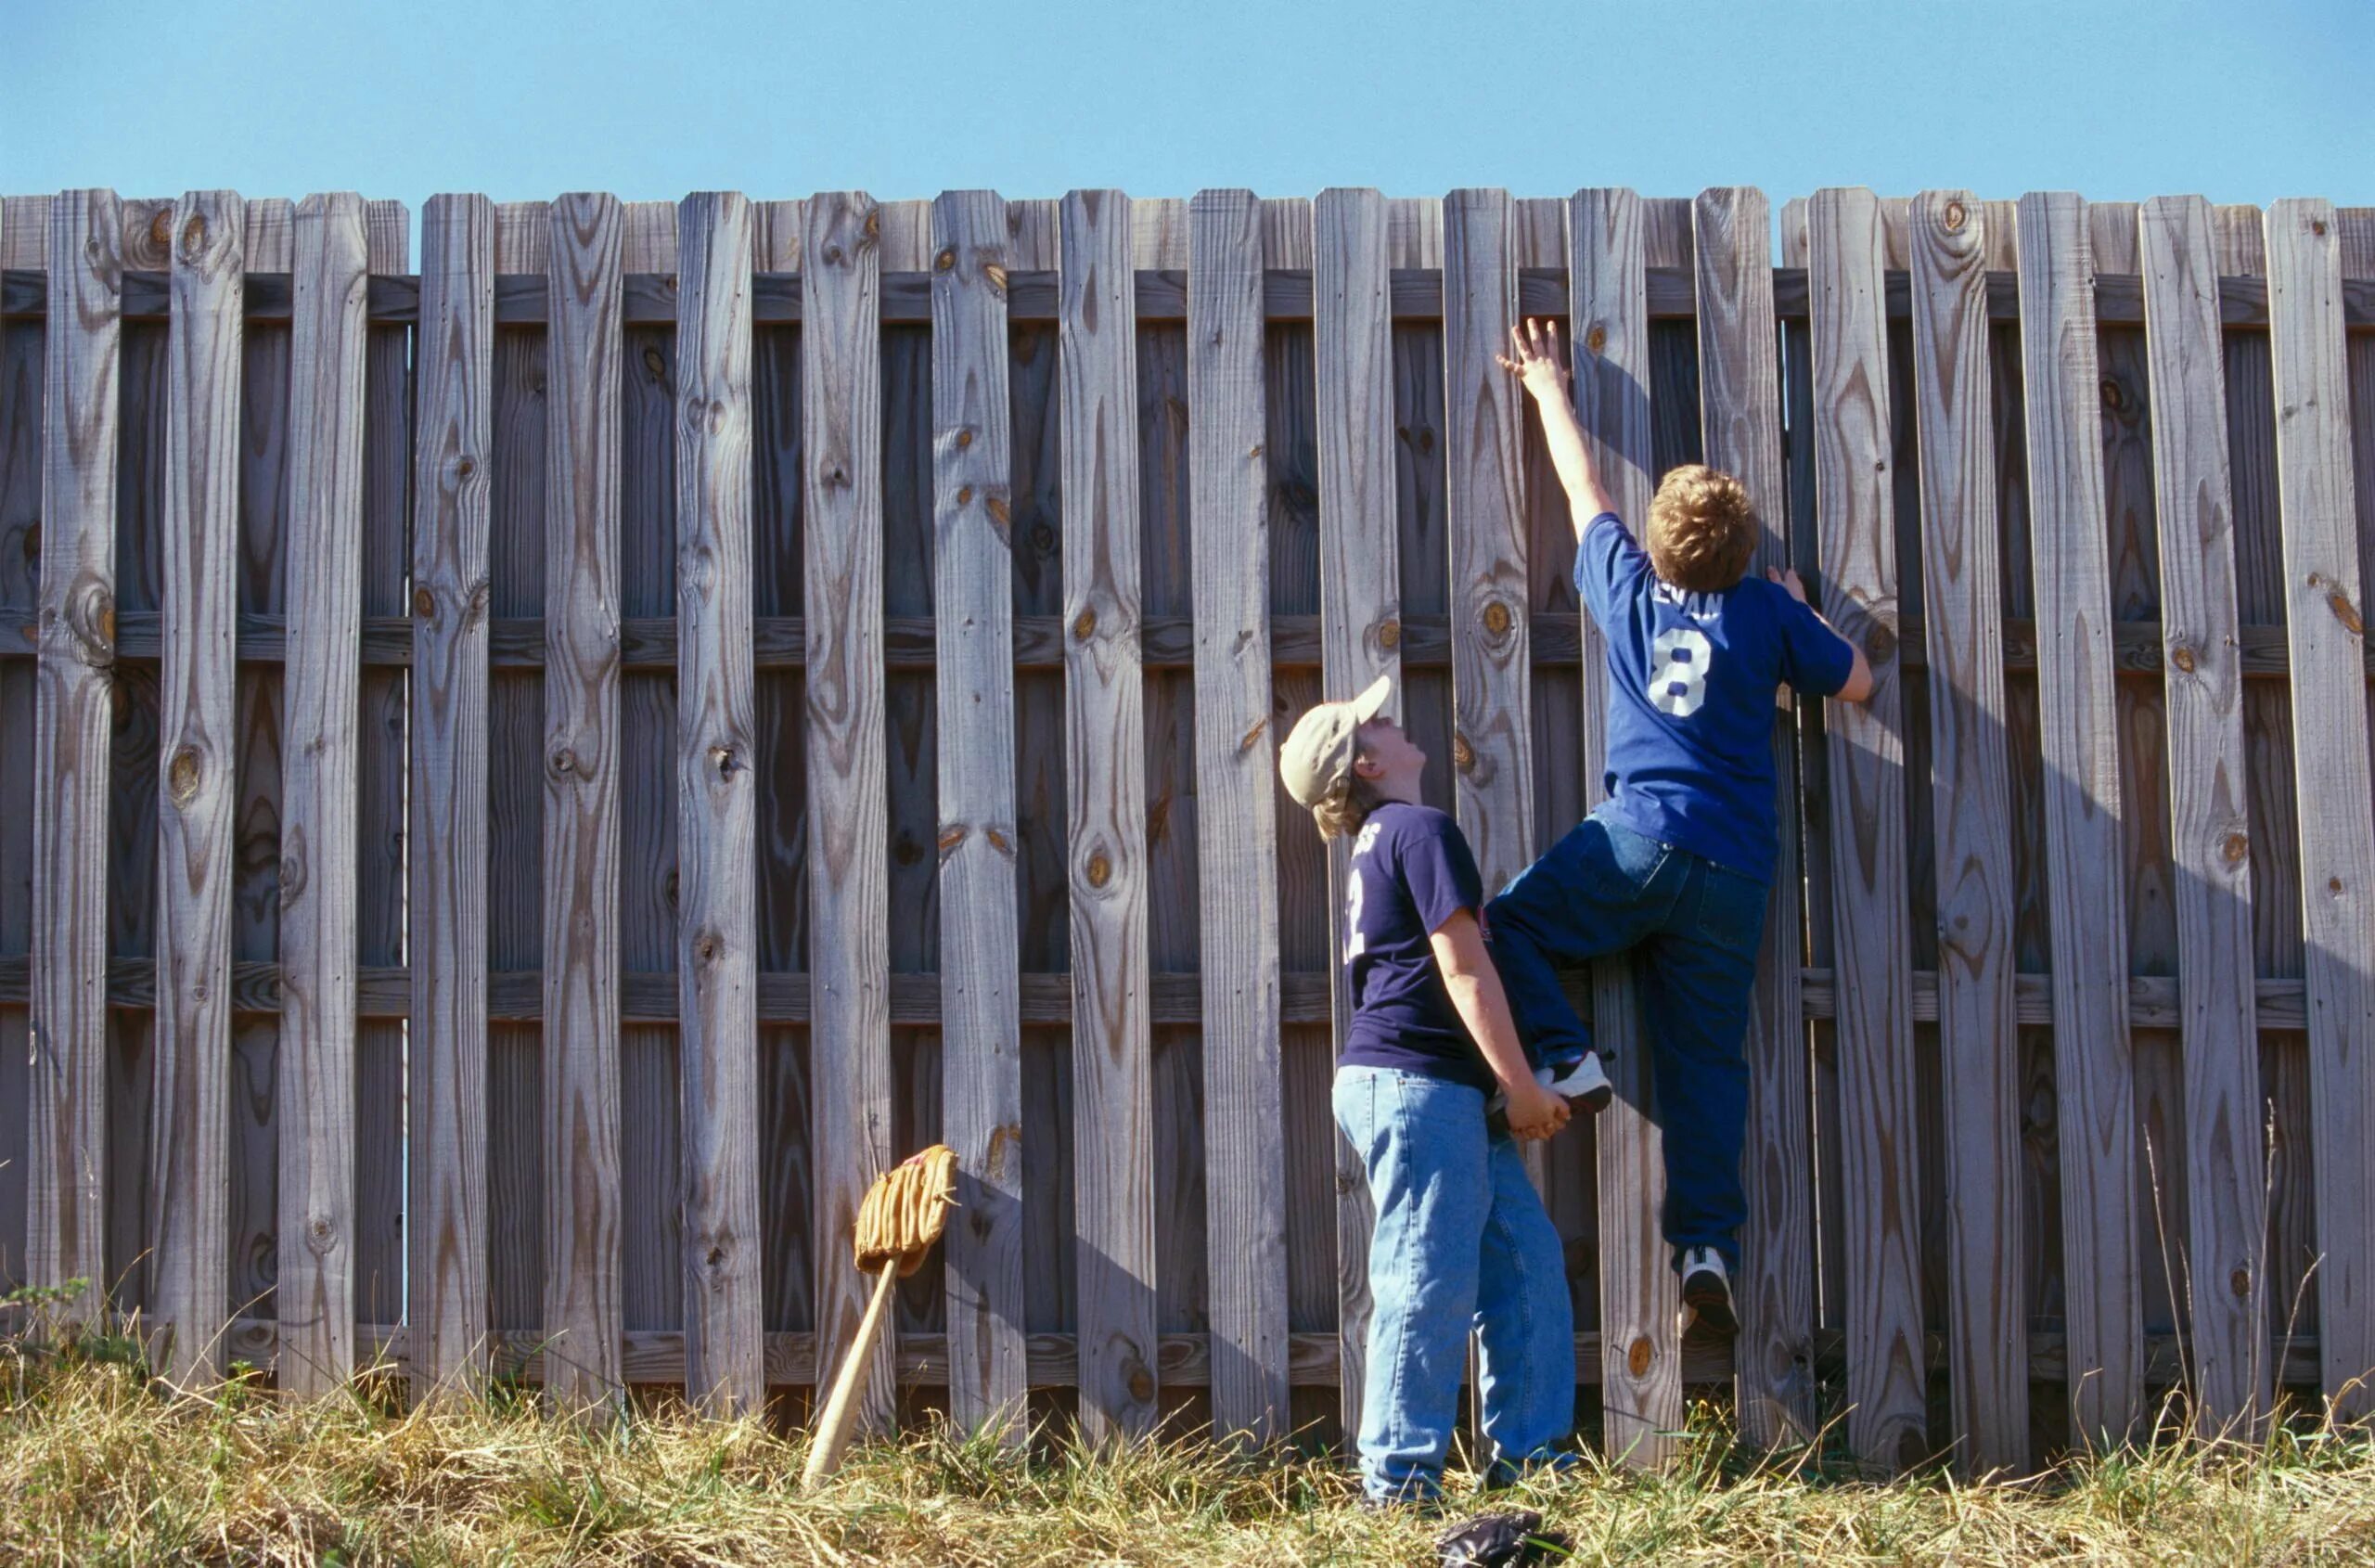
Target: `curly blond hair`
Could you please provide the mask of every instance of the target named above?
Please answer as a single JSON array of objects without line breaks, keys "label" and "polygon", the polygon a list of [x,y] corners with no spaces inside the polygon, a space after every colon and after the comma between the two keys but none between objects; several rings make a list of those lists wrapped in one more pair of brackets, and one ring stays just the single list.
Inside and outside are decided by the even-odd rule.
[{"label": "curly blond hair", "polygon": [[1383,803],[1374,785],[1356,772],[1350,772],[1310,809],[1324,841],[1354,836],[1360,829],[1368,816]]},{"label": "curly blond hair", "polygon": [[1757,520],[1744,487],[1735,476],[1703,465],[1680,466],[1667,472],[1651,503],[1644,546],[1659,578],[1686,592],[1722,592],[1744,577],[1758,542]]}]

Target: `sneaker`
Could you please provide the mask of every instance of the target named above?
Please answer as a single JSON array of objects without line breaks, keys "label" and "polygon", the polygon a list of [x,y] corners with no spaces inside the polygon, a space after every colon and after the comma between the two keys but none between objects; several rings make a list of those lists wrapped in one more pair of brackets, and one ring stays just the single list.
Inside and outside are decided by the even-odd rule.
[{"label": "sneaker", "polygon": [[1561,1069],[1551,1067],[1537,1068],[1534,1076],[1548,1090],[1568,1099],[1572,1109],[1578,1108],[1595,1113],[1604,1110],[1612,1100],[1612,1085],[1597,1052],[1587,1051],[1582,1058]]},{"label": "sneaker", "polygon": [[1682,1258],[1682,1329],[1687,1333],[1695,1329],[1728,1340],[1738,1333],[1738,1322],[1726,1266],[1720,1253],[1709,1246],[1688,1249]]},{"label": "sneaker", "polygon": [[[1564,1068],[1546,1067],[1534,1069],[1536,1082],[1568,1099],[1571,1112],[1596,1113],[1605,1109],[1612,1100],[1612,1086],[1596,1052],[1588,1052],[1581,1059]],[[1507,1134],[1506,1093],[1496,1089],[1486,1102],[1488,1130],[1496,1137]]]}]

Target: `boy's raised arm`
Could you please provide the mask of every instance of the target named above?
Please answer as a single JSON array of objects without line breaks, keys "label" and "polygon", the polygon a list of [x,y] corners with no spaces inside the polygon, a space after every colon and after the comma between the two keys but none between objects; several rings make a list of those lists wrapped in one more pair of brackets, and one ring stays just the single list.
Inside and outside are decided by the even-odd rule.
[{"label": "boy's raised arm", "polygon": [[1600,485],[1569,394],[1570,371],[1555,319],[1546,324],[1530,318],[1511,328],[1512,355],[1496,355],[1499,365],[1518,377],[1537,405],[1549,455],[1570,501],[1572,525],[1579,541],[1591,521],[1603,513],[1616,511],[1614,501]]}]

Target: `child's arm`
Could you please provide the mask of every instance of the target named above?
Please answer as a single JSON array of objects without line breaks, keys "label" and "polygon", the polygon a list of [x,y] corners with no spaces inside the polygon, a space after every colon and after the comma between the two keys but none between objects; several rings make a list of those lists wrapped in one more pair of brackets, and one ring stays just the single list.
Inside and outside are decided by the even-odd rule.
[{"label": "child's arm", "polygon": [[1832,695],[1839,700],[1859,703],[1868,700],[1874,687],[1874,677],[1864,650],[1854,639],[1841,636],[1808,600],[1802,581],[1793,568],[1784,572],[1767,568],[1766,578],[1784,589],[1800,604],[1804,606],[1824,627],[1848,645],[1853,654],[1852,669],[1844,684]]},{"label": "child's arm", "polygon": [[1496,355],[1498,364],[1519,377],[1537,405],[1548,453],[1571,504],[1571,523],[1579,540],[1593,519],[1616,509],[1613,499],[1600,485],[1568,392],[1570,373],[1554,318],[1547,327],[1530,318],[1510,330],[1514,356]]},{"label": "child's arm", "polygon": [[1534,1077],[1517,1034],[1503,986],[1488,955],[1474,911],[1463,908],[1453,914],[1430,938],[1453,1006],[1479,1046],[1507,1096],[1510,1134],[1521,1138],[1547,1138],[1568,1120],[1569,1109],[1564,1099],[1548,1092]]}]

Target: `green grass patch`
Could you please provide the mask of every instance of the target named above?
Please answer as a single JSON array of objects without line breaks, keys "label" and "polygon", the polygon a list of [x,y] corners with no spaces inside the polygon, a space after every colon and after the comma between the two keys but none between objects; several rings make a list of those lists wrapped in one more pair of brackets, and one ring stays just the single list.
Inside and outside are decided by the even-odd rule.
[{"label": "green grass patch", "polygon": [[1937,1473],[1876,1484],[1809,1455],[1755,1458],[1737,1448],[1713,1411],[1698,1411],[1683,1460],[1663,1475],[1640,1477],[1594,1465],[1487,1498],[1457,1472],[1445,1516],[1363,1512],[1347,1466],[1286,1451],[1248,1459],[1187,1436],[1093,1454],[1046,1440],[1026,1454],[947,1428],[854,1449],[842,1474],[813,1497],[795,1492],[805,1442],[753,1423],[713,1425],[676,1409],[640,1410],[603,1429],[547,1416],[520,1393],[410,1411],[366,1391],[301,1405],[235,1378],[208,1396],[173,1396],[159,1390],[129,1335],[0,1343],[0,1562],[386,1564],[1423,1564],[1444,1522],[1488,1505],[1538,1508],[1587,1563],[2091,1563],[2308,1564],[2375,1562],[2375,1443],[2363,1433],[2291,1428],[2258,1446],[2180,1441],[1976,1486]]}]

